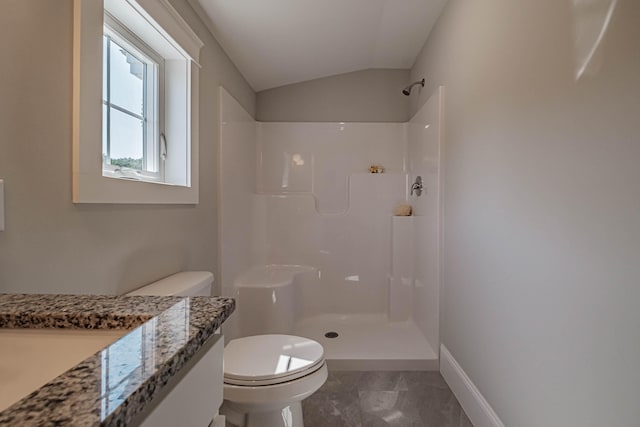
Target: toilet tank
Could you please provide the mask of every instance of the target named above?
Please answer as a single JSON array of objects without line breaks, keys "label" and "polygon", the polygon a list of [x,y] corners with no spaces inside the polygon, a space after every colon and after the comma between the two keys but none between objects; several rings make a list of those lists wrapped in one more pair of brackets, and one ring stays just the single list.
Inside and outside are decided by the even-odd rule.
[{"label": "toilet tank", "polygon": [[200,271],[188,271],[174,274],[158,281],[149,284],[126,294],[132,296],[136,295],[159,296],[182,296],[186,297],[197,296],[211,296],[214,278],[212,272]]}]

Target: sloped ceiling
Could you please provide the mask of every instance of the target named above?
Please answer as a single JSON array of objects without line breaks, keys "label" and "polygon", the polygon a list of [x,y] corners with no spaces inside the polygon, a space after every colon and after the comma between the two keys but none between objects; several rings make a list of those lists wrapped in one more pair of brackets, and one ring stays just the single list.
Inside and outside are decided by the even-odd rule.
[{"label": "sloped ceiling", "polygon": [[371,68],[389,68],[406,69],[411,68],[446,0],[190,0],[195,9],[199,12],[222,47],[256,92],[271,88],[327,76]]}]

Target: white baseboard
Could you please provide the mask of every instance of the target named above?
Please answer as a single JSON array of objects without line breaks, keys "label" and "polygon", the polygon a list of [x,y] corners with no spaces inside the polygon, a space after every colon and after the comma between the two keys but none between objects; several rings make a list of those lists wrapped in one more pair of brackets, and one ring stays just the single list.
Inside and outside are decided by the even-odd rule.
[{"label": "white baseboard", "polygon": [[444,345],[440,346],[440,372],[462,406],[474,427],[505,427],[500,419],[487,401]]}]

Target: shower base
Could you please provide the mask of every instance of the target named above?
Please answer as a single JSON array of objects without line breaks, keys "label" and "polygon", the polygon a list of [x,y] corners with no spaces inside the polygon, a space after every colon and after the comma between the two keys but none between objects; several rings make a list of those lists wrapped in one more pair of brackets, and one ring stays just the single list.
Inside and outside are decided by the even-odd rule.
[{"label": "shower base", "polygon": [[[324,314],[303,319],[296,323],[294,333],[320,342],[324,347],[328,368],[336,370],[438,370],[438,356],[418,328],[413,322],[390,322],[385,314],[358,314],[354,315]],[[326,332],[337,332],[339,337],[333,338],[325,337]]]}]

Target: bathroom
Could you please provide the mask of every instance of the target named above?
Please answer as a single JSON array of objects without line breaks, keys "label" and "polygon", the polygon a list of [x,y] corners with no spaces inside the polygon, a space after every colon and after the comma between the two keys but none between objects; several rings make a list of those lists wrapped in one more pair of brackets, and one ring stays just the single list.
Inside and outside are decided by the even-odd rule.
[{"label": "bathroom", "polygon": [[[4,230],[0,232],[0,293],[100,294],[119,295],[172,274],[192,270],[214,272],[215,295],[223,294],[225,268],[224,223],[221,170],[220,86],[263,128],[280,123],[309,123],[405,125],[442,89],[442,112],[440,277],[436,337],[430,344],[442,372],[444,353],[466,377],[442,375],[475,425],[510,426],[638,426],[640,379],[632,363],[640,359],[640,286],[640,200],[637,196],[640,180],[640,82],[640,3],[634,0],[423,1],[438,9],[422,25],[430,29],[407,65],[391,69],[372,64],[325,74],[327,62],[310,60],[313,77],[261,89],[250,82],[244,61],[230,59],[229,50],[217,41],[193,0],[169,1],[204,44],[200,52],[198,121],[199,147],[198,204],[73,203],[74,0],[2,0],[0,19],[2,63],[0,70],[0,178],[4,183]],[[409,170],[406,166],[368,158],[351,177],[392,179]],[[333,5],[339,16],[343,11],[355,28],[374,12],[375,7],[347,11],[342,3]],[[384,213],[391,228],[393,206],[412,199],[394,195]],[[372,162],[388,168],[381,177],[365,175]],[[297,46],[290,35],[291,48],[321,53],[320,45]],[[425,86],[414,86],[409,97],[401,89],[424,77]],[[305,31],[301,23],[288,19],[288,32]],[[380,398],[400,392],[392,387],[380,391]],[[287,61],[260,51],[271,63]],[[255,21],[267,25],[262,8]],[[341,43],[334,40],[326,50],[337,50]],[[339,303],[340,289],[329,296]],[[243,163],[238,169],[259,173]],[[239,223],[240,232],[254,225]],[[374,2],[381,9],[391,3]],[[433,194],[429,184],[423,197]]]}]

